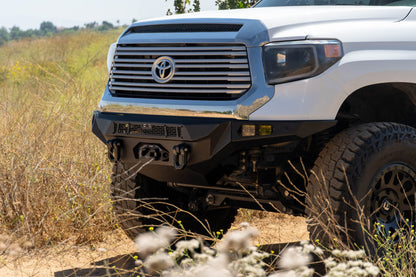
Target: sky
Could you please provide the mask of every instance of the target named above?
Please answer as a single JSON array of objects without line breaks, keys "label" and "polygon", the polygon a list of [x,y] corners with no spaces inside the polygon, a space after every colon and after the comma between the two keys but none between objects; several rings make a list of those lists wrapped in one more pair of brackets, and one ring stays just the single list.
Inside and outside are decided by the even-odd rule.
[{"label": "sky", "polygon": [[[96,22],[100,23],[104,20],[116,25],[118,20],[121,25],[131,23],[133,18],[138,20],[156,17],[165,16],[168,9],[173,10],[173,0],[74,0],[0,0],[0,27],[10,28],[16,26],[23,30],[32,29],[39,29],[41,22],[46,21],[51,21],[56,27],[67,27],[78,26],[83,27],[85,23]],[[200,0],[201,4],[201,11],[212,10],[219,9],[215,5],[215,0]]]}]

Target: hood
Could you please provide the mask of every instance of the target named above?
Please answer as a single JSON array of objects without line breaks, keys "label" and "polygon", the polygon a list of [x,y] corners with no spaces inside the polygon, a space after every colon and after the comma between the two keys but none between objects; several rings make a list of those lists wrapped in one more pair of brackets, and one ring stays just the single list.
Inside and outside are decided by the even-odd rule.
[{"label": "hood", "polygon": [[210,20],[223,20],[223,21],[240,19],[243,20],[259,20],[268,28],[298,24],[307,24],[316,22],[329,21],[360,20],[380,20],[399,21],[403,19],[408,15],[412,8],[411,7],[381,6],[289,6],[285,7],[270,7],[243,9],[212,11],[169,16],[142,21],[136,24],[155,21],[187,21],[210,22]]},{"label": "hood", "polygon": [[[290,34],[289,29],[296,29],[298,33],[302,26],[323,25],[330,23],[342,22],[344,23],[361,21],[366,22],[370,21],[394,22],[403,20],[410,12],[412,8],[408,7],[368,6],[292,6],[288,7],[275,7],[214,11],[178,15],[140,21],[130,26],[122,36],[127,35],[136,27],[152,25],[179,24],[240,24],[243,26],[235,36],[235,39],[243,41],[253,46],[260,45],[266,41],[287,39],[291,36],[294,38],[302,37],[304,38],[309,34],[303,33]],[[280,33],[285,37],[278,37]]]}]

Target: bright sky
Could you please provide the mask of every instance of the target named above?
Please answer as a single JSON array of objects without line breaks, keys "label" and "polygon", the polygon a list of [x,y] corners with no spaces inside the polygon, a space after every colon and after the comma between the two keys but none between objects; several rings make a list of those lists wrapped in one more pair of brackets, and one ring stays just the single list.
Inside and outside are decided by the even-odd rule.
[{"label": "bright sky", "polygon": [[[22,30],[31,29],[38,29],[42,21],[51,21],[56,26],[61,27],[84,26],[85,23],[96,22],[100,23],[105,20],[114,24],[120,19],[120,24],[130,24],[134,18],[139,20],[154,17],[164,16],[169,8],[173,11],[173,4],[174,0],[74,0],[0,0],[0,27],[10,28],[14,26],[19,26]],[[218,9],[215,5],[215,0],[200,0],[202,11]]]}]

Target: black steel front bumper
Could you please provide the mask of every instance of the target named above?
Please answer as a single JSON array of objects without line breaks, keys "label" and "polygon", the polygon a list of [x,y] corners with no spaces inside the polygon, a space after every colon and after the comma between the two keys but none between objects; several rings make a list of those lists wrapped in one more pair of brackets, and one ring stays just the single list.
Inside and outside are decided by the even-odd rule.
[{"label": "black steel front bumper", "polygon": [[[336,125],[336,120],[316,121],[252,121],[218,118],[203,118],[110,113],[95,111],[92,120],[92,129],[94,134],[109,147],[109,159],[121,161],[129,167],[153,159],[151,163],[143,168],[140,173],[159,181],[192,184],[209,185],[210,175],[215,174],[215,169],[222,166],[233,154],[257,147],[292,141],[296,141]],[[240,132],[243,124],[261,124],[273,126],[271,135],[243,137]]]}]

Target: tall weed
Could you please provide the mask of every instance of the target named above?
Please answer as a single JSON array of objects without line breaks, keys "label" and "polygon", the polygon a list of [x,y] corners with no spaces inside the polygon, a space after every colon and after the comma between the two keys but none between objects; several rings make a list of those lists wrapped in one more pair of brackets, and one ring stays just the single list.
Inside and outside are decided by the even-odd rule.
[{"label": "tall weed", "polygon": [[102,239],[103,231],[111,229],[114,224],[109,197],[110,170],[103,145],[91,134],[91,116],[98,103],[107,79],[106,64],[107,46],[116,40],[122,30],[116,30],[105,33],[98,33],[85,31],[75,34],[12,42],[0,47],[0,115],[1,119],[0,132],[0,224],[3,232],[15,235],[21,239],[32,240],[37,245],[70,239],[80,242]]}]

